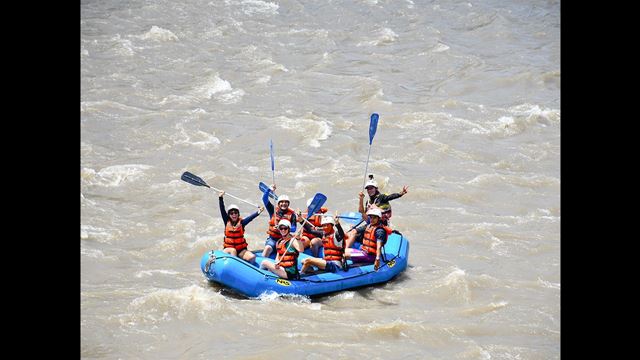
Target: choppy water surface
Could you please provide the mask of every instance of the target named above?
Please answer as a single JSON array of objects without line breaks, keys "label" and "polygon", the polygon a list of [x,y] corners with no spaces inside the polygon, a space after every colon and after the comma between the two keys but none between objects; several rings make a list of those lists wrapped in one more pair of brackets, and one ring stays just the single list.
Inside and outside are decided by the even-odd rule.
[{"label": "choppy water surface", "polygon": [[[81,1],[81,174],[81,358],[311,358],[551,359],[560,357],[560,7],[557,1],[471,1],[449,2],[399,1]],[[194,172],[213,186],[259,204],[258,182],[272,183],[268,141],[273,138],[278,191],[290,195],[293,207],[301,208],[316,191],[327,195],[330,211],[355,211],[367,157],[369,114],[381,114],[368,166],[387,194],[408,185],[410,193],[393,202],[393,223],[412,243],[408,270],[386,285],[313,299],[266,296],[258,300],[241,299],[204,280],[198,264],[203,252],[221,247],[223,229],[215,192],[180,181],[182,171]],[[247,227],[250,249],[262,249],[267,223],[266,212]],[[237,203],[245,216],[254,209],[227,197],[227,204]]]}]

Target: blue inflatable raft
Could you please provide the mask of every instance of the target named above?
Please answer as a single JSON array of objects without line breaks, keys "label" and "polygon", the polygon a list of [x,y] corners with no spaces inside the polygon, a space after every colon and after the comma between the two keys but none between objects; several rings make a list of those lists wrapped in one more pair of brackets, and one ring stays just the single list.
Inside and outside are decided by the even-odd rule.
[{"label": "blue inflatable raft", "polygon": [[[408,262],[409,242],[401,233],[394,231],[389,237],[383,248],[383,255],[379,269],[375,272],[373,264],[354,264],[349,259],[347,271],[339,270],[335,273],[321,271],[311,274],[300,274],[300,279],[294,280],[281,278],[267,270],[262,269],[235,256],[230,255],[219,250],[213,250],[205,253],[201,258],[200,265],[202,272],[209,281],[218,283],[235,292],[250,298],[255,298],[265,293],[274,292],[280,294],[285,294],[311,296],[322,295],[345,290],[387,282],[406,269]],[[301,269],[301,262],[311,255],[309,248],[298,257],[298,269]],[[261,256],[261,251],[253,251],[256,255],[256,263],[260,264],[265,258]],[[351,216],[358,213],[347,213],[346,216]],[[269,259],[274,260],[275,251]]]}]

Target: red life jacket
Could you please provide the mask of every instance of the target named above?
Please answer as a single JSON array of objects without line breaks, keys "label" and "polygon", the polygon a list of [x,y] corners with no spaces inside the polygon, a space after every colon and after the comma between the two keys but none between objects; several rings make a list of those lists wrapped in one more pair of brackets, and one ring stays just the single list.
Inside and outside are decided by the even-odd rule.
[{"label": "red life jacket", "polygon": [[[313,215],[307,219],[308,222],[314,226],[319,227],[321,226],[321,220],[322,216],[318,215]],[[317,236],[308,232],[303,227],[302,236],[306,236],[310,240],[316,237]],[[325,213],[329,210],[325,207],[321,207],[320,211],[318,212],[323,213]]]},{"label": "red life jacket", "polygon": [[280,256],[280,261],[279,265],[284,268],[288,268],[292,267],[297,266],[297,261],[299,253],[297,249],[292,245],[289,249],[289,251],[285,253],[289,242],[294,240],[292,236],[287,240],[280,240],[277,244],[277,251]]},{"label": "red life jacket", "polygon": [[335,242],[335,232],[326,236],[322,238],[322,242],[324,250],[324,260],[330,261],[333,260],[338,260],[338,261],[342,260],[344,249],[343,247],[344,239],[337,244]]},{"label": "red life jacket", "polygon": [[240,216],[237,223],[234,227],[231,223],[231,220],[228,220],[225,227],[224,248],[235,248],[238,253],[248,247],[248,245],[244,236],[244,229],[242,225],[242,219]]},{"label": "red life jacket", "polygon": [[[368,225],[364,233],[363,241],[362,243],[361,250],[373,255],[377,255],[377,241],[375,237],[375,233],[376,229],[380,228],[384,229],[387,236],[392,233],[392,229],[383,225],[379,224],[376,226]],[[385,238],[382,245],[386,244],[386,236]]]},{"label": "red life jacket", "polygon": [[269,222],[269,229],[267,230],[267,234],[274,239],[279,239],[282,237],[277,227],[278,222],[282,219],[287,219],[290,223],[295,212],[289,208],[288,208],[283,216],[279,216],[280,211],[279,209],[275,210],[273,215]]}]

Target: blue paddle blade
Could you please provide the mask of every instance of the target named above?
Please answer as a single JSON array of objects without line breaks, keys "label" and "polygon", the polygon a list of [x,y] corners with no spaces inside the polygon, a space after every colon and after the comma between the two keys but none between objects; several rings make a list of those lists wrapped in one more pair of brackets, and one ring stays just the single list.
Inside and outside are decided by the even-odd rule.
[{"label": "blue paddle blade", "polygon": [[269,197],[270,197],[275,200],[277,200],[277,197],[270,188],[269,186],[262,182],[260,182],[259,185],[259,189],[264,193],[268,191],[269,193]]},{"label": "blue paddle blade", "polygon": [[370,118],[369,136],[370,144],[371,145],[377,129],[377,127],[379,116],[377,113],[373,113]]},{"label": "blue paddle blade", "polygon": [[271,166],[273,172],[274,170],[274,160],[273,147],[273,143],[271,139],[270,140],[270,152]]},{"label": "blue paddle blade", "polygon": [[337,217],[345,221],[343,222],[350,225],[354,225],[359,222],[358,221],[362,220],[362,216],[360,212],[348,212],[342,213]]},{"label": "blue paddle blade", "polygon": [[327,198],[324,194],[318,193],[316,193],[313,199],[308,208],[307,213],[307,218],[315,213],[319,211],[323,204],[326,202]]}]

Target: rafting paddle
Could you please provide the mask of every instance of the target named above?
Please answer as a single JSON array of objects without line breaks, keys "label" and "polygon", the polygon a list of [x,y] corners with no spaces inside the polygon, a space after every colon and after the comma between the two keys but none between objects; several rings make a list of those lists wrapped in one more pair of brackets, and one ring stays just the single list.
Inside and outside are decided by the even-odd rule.
[{"label": "rafting paddle", "polygon": [[[327,198],[324,194],[320,193],[316,193],[314,197],[309,205],[307,210],[307,214],[313,214],[320,210],[323,204],[326,202]],[[290,241],[285,251],[285,255],[288,252],[293,242],[294,241]],[[302,225],[301,227],[297,229],[296,235],[294,237],[299,234],[302,229]],[[307,220],[301,216],[301,217],[305,222]],[[274,263],[277,265],[280,261]]]},{"label": "rafting paddle", "polygon": [[262,182],[259,183],[259,188],[263,193],[268,192],[270,197],[275,200],[277,201],[278,197],[271,189],[271,188],[264,183]]},{"label": "rafting paddle", "polygon": [[365,170],[363,184],[362,188],[364,188],[364,186],[366,182],[366,178],[368,167],[368,165],[370,154],[372,142],[376,132],[379,116],[377,113],[373,113],[370,118],[369,135],[369,148],[368,153]]},{"label": "rafting paddle", "polygon": [[326,202],[327,198],[324,194],[320,193],[316,193],[314,197],[308,207],[307,212],[308,216],[307,218],[320,210],[322,206]]},{"label": "rafting paddle", "polygon": [[270,156],[272,172],[272,177],[273,183],[275,186],[275,173],[274,158],[273,147],[273,143],[271,139],[270,140]]},{"label": "rafting paddle", "polygon": [[[184,172],[181,177],[181,181],[182,180],[196,186],[204,186],[211,189],[219,192],[223,191],[211,186],[207,184],[204,180],[197,176],[189,172]],[[260,207],[257,205],[252,203],[225,192],[225,194],[240,201],[244,202],[255,207]]]}]

